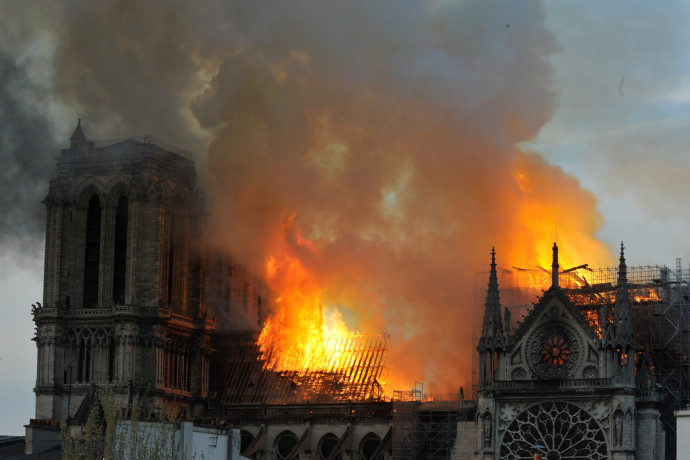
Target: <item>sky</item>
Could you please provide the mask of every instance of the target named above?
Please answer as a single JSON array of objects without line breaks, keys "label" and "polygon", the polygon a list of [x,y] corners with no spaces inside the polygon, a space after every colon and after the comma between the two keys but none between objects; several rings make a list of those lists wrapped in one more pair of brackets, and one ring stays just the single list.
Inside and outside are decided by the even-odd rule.
[{"label": "sky", "polygon": [[0,311],[3,319],[0,338],[0,434],[20,434],[34,411],[35,350],[30,304],[41,301],[45,211],[42,204],[59,149],[65,147],[79,117],[88,139],[111,139],[148,134],[193,153],[210,205],[213,240],[261,273],[272,260],[269,285],[289,298],[296,282],[317,303],[342,316],[351,329],[391,332],[392,350],[388,362],[395,390],[422,380],[431,391],[449,392],[469,383],[473,273],[488,269],[490,247],[496,246],[498,266],[544,264],[557,237],[565,265],[613,266],[619,242],[625,241],[627,265],[675,265],[677,258],[690,262],[689,214],[685,212],[685,178],[689,172],[690,66],[690,4],[666,1],[663,8],[645,1],[574,2],[394,1],[388,2],[254,2],[8,1],[0,2]]}]

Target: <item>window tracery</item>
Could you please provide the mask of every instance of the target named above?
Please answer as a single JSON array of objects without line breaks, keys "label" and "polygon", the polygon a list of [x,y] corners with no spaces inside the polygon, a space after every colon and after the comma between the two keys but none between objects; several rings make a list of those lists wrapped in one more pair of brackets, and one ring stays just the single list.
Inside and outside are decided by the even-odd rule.
[{"label": "window tracery", "polygon": [[158,366],[158,384],[164,387],[174,389],[185,391],[190,391],[191,375],[190,342],[188,337],[175,334],[170,334],[165,332],[161,341],[161,346],[158,350],[159,355]]},{"label": "window tracery", "polygon": [[533,459],[535,453],[543,453],[545,458],[561,460],[591,459],[596,460],[607,460],[607,443],[604,431],[591,414],[576,405],[564,402],[548,402],[532,405],[517,415],[507,427],[503,435],[500,447],[500,458],[511,460],[524,460]]},{"label": "window tracery", "polygon": [[294,433],[290,431],[284,431],[278,435],[275,441],[276,458],[279,460],[287,459],[293,448],[297,445],[298,439]]},{"label": "window tracery", "polygon": [[112,339],[112,329],[100,327],[70,328],[66,334],[67,350],[66,368],[71,368],[69,372],[65,370],[64,379],[67,384],[70,378],[75,383],[102,383],[111,382],[114,377],[114,343]]},{"label": "window tracery", "polygon": [[[318,449],[319,455],[319,460],[326,460],[330,458],[333,452],[338,444],[339,439],[334,433],[328,433],[322,437],[319,443]],[[336,460],[342,460],[342,455],[337,453],[333,458]]]},{"label": "window tracery", "polygon": [[383,460],[384,454],[379,448],[381,442],[381,438],[376,434],[372,432],[363,437],[362,441],[360,443],[360,450],[359,448],[360,457],[364,460]]},{"label": "window tracery", "polygon": [[581,346],[576,334],[564,324],[556,323],[550,323],[536,330],[530,339],[528,345],[529,364],[533,371],[538,377],[546,379],[561,379],[573,376],[579,363]]}]

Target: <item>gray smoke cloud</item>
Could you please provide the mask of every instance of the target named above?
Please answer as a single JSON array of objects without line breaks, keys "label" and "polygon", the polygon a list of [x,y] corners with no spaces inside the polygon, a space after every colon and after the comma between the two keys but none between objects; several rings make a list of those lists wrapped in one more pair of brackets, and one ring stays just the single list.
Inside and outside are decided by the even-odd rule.
[{"label": "gray smoke cloud", "polygon": [[[505,265],[533,261],[550,249],[553,223],[566,203],[572,214],[560,222],[567,229],[561,237],[576,252],[608,256],[592,236],[600,224],[593,197],[580,188],[578,182],[536,156],[520,152],[515,145],[534,136],[554,112],[558,100],[551,88],[550,56],[558,47],[543,23],[545,14],[538,3],[514,5],[488,2],[406,2],[365,4],[301,2],[260,7],[236,7],[230,28],[240,32],[242,47],[222,62],[209,88],[192,105],[201,125],[216,132],[207,152],[209,186],[217,208],[218,238],[244,258],[259,264],[275,256],[284,270],[296,260],[314,277],[303,280],[306,285],[313,282],[325,303],[338,306],[364,331],[388,330],[392,333],[391,380],[398,388],[417,379],[430,382],[430,391],[451,391],[469,383],[472,345],[472,272],[487,266],[492,243],[499,248],[499,261]],[[281,332],[294,337],[303,326],[291,322],[301,308],[287,307],[277,313]]]},{"label": "gray smoke cloud", "polygon": [[[41,202],[47,192],[49,179],[52,172],[56,148],[52,140],[52,125],[43,114],[40,105],[36,101],[40,100],[40,90],[31,84],[23,67],[6,54],[0,52],[0,147],[0,216],[0,254],[3,258],[21,254],[37,256],[42,251],[45,225],[45,211]],[[20,263],[25,259],[20,258],[16,261]]]},{"label": "gray smoke cloud", "polygon": [[[421,379],[431,383],[430,391],[450,391],[469,384],[472,352],[472,274],[487,267],[491,245],[497,245],[501,265],[532,261],[550,250],[548,227],[567,203],[568,210],[559,240],[606,258],[606,252],[593,237],[601,222],[592,197],[576,181],[535,155],[521,152],[516,145],[535,136],[557,107],[549,59],[558,47],[547,27],[541,3],[467,1],[291,2],[144,2],[117,0],[107,2],[73,1],[0,5],[2,24],[12,24],[31,7],[31,26],[11,26],[6,33],[15,62],[37,42],[52,59],[42,80],[66,114],[78,114],[88,122],[87,136],[97,138],[149,133],[173,145],[206,152],[205,161],[198,163],[207,181],[215,240],[260,272],[270,257],[291,257],[309,272],[325,304],[338,306],[352,326],[367,331],[387,330],[392,333],[391,378],[396,388]],[[39,178],[23,173],[8,181],[7,187],[22,187]]]},{"label": "gray smoke cloud", "polygon": [[196,58],[200,41],[194,25],[189,23],[193,5],[186,2],[144,2],[123,0],[110,2],[66,2],[62,15],[63,25],[55,48],[55,90],[61,99],[77,108],[82,118],[91,122],[91,133],[102,138],[149,134],[179,148],[203,151],[203,137],[195,128],[195,122],[186,108],[187,99],[199,83],[199,63]]}]

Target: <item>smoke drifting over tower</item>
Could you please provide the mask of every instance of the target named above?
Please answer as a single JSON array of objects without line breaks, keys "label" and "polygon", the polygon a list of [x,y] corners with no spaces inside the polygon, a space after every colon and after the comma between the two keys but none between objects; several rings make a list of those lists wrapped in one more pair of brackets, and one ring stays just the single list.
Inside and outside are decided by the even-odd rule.
[{"label": "smoke drifting over tower", "polygon": [[[79,114],[93,126],[89,130],[121,137],[124,131],[153,134],[167,142],[205,154],[207,191],[212,213],[213,240],[266,277],[279,297],[292,289],[314,301],[299,313],[312,318],[331,311],[329,319],[366,332],[389,331],[393,348],[388,362],[394,388],[418,380],[435,382],[430,391],[447,391],[470,379],[472,273],[485,264],[487,250],[493,244],[504,249],[502,259],[514,265],[535,260],[546,266],[557,220],[564,268],[583,262],[602,266],[610,261],[607,251],[593,236],[601,223],[593,197],[573,178],[517,145],[534,137],[558,105],[548,58],[558,47],[544,24],[544,12],[538,3],[497,6],[486,2],[374,2],[208,3],[115,1],[106,3],[67,2],[33,7],[32,26],[45,29],[43,41],[32,42],[30,32],[17,26],[0,32],[10,55],[24,66],[34,91],[46,90],[55,113]],[[35,43],[34,55],[50,55],[51,73],[43,77],[34,61],[18,59]],[[296,315],[294,304],[283,304],[272,318],[275,323]],[[24,8],[3,5],[4,22],[11,23]],[[26,185],[26,178],[16,177],[12,181]]]}]

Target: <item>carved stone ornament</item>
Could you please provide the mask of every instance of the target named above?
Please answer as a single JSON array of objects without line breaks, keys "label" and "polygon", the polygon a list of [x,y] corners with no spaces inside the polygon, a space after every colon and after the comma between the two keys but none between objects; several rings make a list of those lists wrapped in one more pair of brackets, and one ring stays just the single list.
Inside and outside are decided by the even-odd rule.
[{"label": "carved stone ornament", "polygon": [[527,378],[527,374],[524,368],[519,367],[514,369],[511,372],[511,379],[517,381],[521,381],[526,379]]},{"label": "carved stone ornament", "polygon": [[590,379],[598,378],[599,374],[598,369],[596,366],[587,366],[583,371],[583,378]]},{"label": "carved stone ornament", "polygon": [[508,421],[512,421],[517,414],[518,409],[515,403],[511,402],[502,402],[499,408],[499,415],[502,420]]},{"label": "carved stone ornament", "polygon": [[591,412],[594,417],[598,420],[603,420],[608,418],[609,412],[609,403],[604,400],[597,400],[593,402]]},{"label": "carved stone ornament", "polygon": [[59,177],[52,178],[50,181],[49,191],[44,201],[48,205],[60,205],[65,203],[69,201],[70,196],[70,191],[69,182],[63,178]]}]

